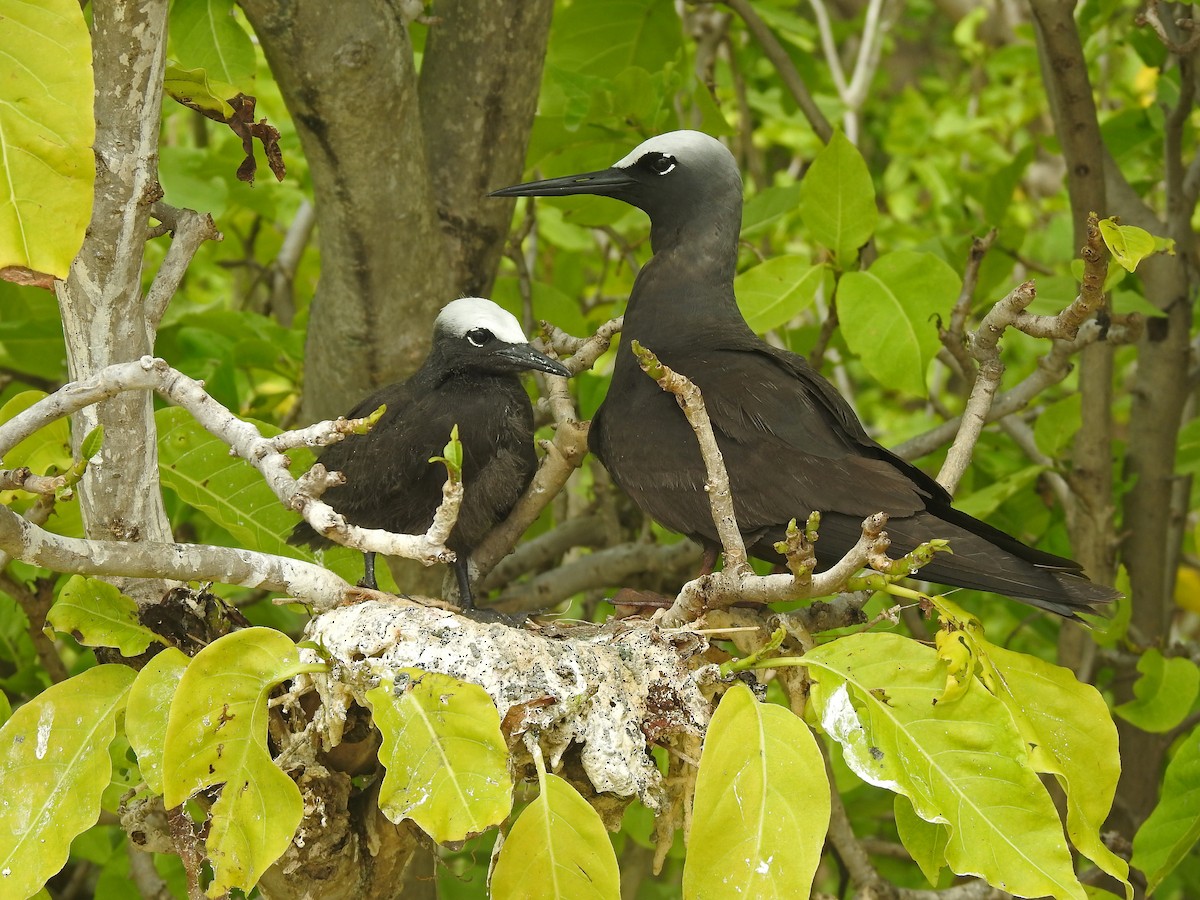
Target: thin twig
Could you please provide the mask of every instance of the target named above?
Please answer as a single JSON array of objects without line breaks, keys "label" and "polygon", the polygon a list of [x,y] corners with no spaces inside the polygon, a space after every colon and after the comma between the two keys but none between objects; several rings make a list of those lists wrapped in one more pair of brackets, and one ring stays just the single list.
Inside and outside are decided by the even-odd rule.
[{"label": "thin twig", "polygon": [[146,295],[144,306],[147,325],[151,334],[156,333],[167,306],[177,290],[196,252],[206,240],[221,241],[224,237],[216,227],[211,215],[188,209],[177,209],[159,199],[151,208],[151,214],[166,226],[172,236],[172,242]]}]

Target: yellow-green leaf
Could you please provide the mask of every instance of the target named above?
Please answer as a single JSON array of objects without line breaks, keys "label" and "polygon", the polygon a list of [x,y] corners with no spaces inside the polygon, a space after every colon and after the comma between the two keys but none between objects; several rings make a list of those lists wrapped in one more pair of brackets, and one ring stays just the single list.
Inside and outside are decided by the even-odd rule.
[{"label": "yellow-green leaf", "polygon": [[738,684],[727,691],[709,725],[700,762],[683,883],[685,899],[746,897],[764,900],[808,897],[820,858],[830,817],[830,791],[822,756],[809,727],[786,708],[770,704],[759,704],[747,686]]},{"label": "yellow-green leaf", "polygon": [[171,4],[169,26],[172,54],[187,66],[198,66],[208,72],[211,78],[232,85],[245,83],[253,79],[255,72],[255,57],[252,40],[234,16],[234,0],[188,0]]},{"label": "yellow-green leaf", "polygon": [[405,670],[411,679],[396,686],[386,681],[366,695],[383,740],[379,758],[387,770],[379,794],[379,807],[393,823],[409,817],[438,843],[463,840],[505,820],[512,807],[512,783],[507,766],[508,754],[501,730],[499,713],[489,695],[479,686],[441,674],[413,670]]},{"label": "yellow-green leaf", "polygon": [[176,64],[168,63],[165,74],[164,87],[165,92],[178,102],[203,110],[219,114],[227,119],[233,116],[233,108],[227,101],[239,93],[237,89],[226,83],[210,79],[208,72],[202,68],[186,69]]},{"label": "yellow-green leaf", "polygon": [[164,804],[170,810],[198,791],[222,784],[221,794],[210,810],[211,825],[206,847],[216,875],[210,891],[215,894],[237,887],[248,892],[262,874],[288,847],[304,812],[297,784],[276,766],[267,747],[268,694],[274,685],[312,667],[300,663],[295,645],[285,634],[258,626],[226,635],[202,650],[184,672],[171,705],[163,751]]},{"label": "yellow-green leaf", "polygon": [[176,648],[171,647],[159,653],[139,672],[130,692],[126,714],[126,733],[137,757],[142,777],[151,790],[160,795],[163,791],[162,757],[171,702],[189,661],[188,657]]},{"label": "yellow-green leaf", "polygon": [[916,814],[911,802],[905,795],[897,793],[894,799],[895,824],[902,843],[931,885],[937,886],[940,871],[946,864],[946,848],[949,838],[949,832],[946,824],[927,822]]},{"label": "yellow-green leaf", "polygon": [[552,774],[540,774],[541,793],[518,817],[507,837],[497,860],[491,882],[491,900],[618,900],[620,893],[618,865],[607,832],[597,812],[564,780]]},{"label": "yellow-green leaf", "polygon": [[869,633],[850,635],[811,650],[804,657],[813,678],[811,707],[827,734],[841,745],[846,762],[863,780],[909,797],[917,815],[929,822],[947,824],[946,863],[958,874],[979,874],[992,885],[1015,894],[1084,900],[1083,889],[1074,873],[1062,826],[1049,796],[1030,763],[1028,751],[1007,709],[976,680],[960,698],[946,704],[938,701],[946,687],[946,671],[934,649],[898,635]]},{"label": "yellow-green leaf", "polygon": [[101,807],[101,797],[113,774],[108,748],[114,737],[116,718],[124,706],[135,672],[122,665],[100,665],[47,689],[15,712],[0,731],[0,896],[22,898],[33,894],[66,863],[72,839],[97,822]]},{"label": "yellow-green leaf", "polygon": [[93,75],[89,32],[78,0],[0,0],[0,60],[4,60],[4,102],[0,104],[0,268],[17,265],[65,279],[71,262],[80,247],[91,213],[95,167],[94,158]]},{"label": "yellow-green leaf", "polygon": [[813,303],[816,293],[829,269],[823,264],[813,265],[807,256],[783,255],[768,260],[745,271],[735,279],[735,294],[740,308],[747,322],[754,331],[760,334],[785,324]]},{"label": "yellow-green leaf", "polygon": [[1115,260],[1129,272],[1133,272],[1142,259],[1157,252],[1156,238],[1148,232],[1136,226],[1118,224],[1111,218],[1099,220],[1099,229],[1102,238]]},{"label": "yellow-green leaf", "polygon": [[153,641],[160,639],[140,622],[136,602],[107,582],[75,574],[67,581],[47,616],[47,623],[57,631],[75,635],[81,644],[91,647],[116,647],[123,656],[130,657],[143,653]]}]

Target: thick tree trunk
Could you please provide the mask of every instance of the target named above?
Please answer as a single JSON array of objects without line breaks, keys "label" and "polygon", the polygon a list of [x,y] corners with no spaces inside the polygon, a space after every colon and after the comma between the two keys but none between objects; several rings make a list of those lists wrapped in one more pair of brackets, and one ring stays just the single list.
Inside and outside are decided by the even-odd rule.
[{"label": "thick tree trunk", "polygon": [[[95,96],[97,177],[92,217],[82,249],[73,262],[67,279],[55,285],[64,326],[71,379],[85,378],[111,363],[135,360],[153,351],[154,330],[147,319],[141,288],[143,256],[151,205],[162,195],[157,180],[158,143],[164,67],[167,0],[108,0],[94,4],[93,54],[96,88]],[[87,470],[79,495],[88,536],[99,539],[168,541],[171,535],[159,487],[156,442],[146,436],[155,434],[150,393],[130,392],[74,415],[72,437],[76,452],[83,437],[99,424],[105,427],[99,462]]]},{"label": "thick tree trunk", "polygon": [[309,420],[340,414],[374,387],[407,376],[425,356],[435,312],[453,297],[489,291],[512,211],[509,203],[484,200],[488,189],[519,178],[536,101],[552,3],[488,0],[434,5],[419,85],[407,21],[400,4],[352,0],[338,4],[335,15],[327,5],[286,3],[281,0],[241,0],[296,123],[313,178],[322,264],[321,283],[310,314],[304,413]]}]

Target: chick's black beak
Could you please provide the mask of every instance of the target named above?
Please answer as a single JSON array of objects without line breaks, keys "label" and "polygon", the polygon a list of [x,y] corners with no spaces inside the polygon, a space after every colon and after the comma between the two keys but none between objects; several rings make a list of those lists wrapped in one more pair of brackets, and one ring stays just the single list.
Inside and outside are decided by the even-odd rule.
[{"label": "chick's black beak", "polygon": [[582,194],[592,194],[604,196],[611,196],[638,183],[625,169],[610,168],[598,171],[520,184],[493,191],[489,196],[495,197],[548,196],[562,196]]},{"label": "chick's black beak", "polygon": [[509,364],[513,369],[522,370],[535,370],[570,378],[571,372],[563,364],[545,355],[528,344],[506,344],[493,351],[494,355]]}]

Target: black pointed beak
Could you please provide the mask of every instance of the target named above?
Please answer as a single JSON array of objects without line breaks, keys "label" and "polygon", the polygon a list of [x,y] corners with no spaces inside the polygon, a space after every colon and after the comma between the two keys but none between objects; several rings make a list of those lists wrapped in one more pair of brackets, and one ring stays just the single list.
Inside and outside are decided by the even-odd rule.
[{"label": "black pointed beak", "polygon": [[528,344],[506,344],[493,351],[495,356],[505,360],[513,369],[524,370],[535,370],[570,378],[571,372],[563,364],[547,356]]},{"label": "black pointed beak", "polygon": [[611,196],[639,183],[625,169],[609,168],[598,171],[520,184],[503,188],[489,193],[490,197],[555,196],[562,196],[588,194]]}]

